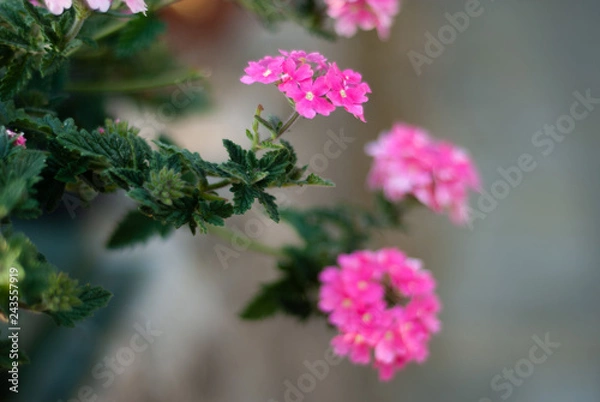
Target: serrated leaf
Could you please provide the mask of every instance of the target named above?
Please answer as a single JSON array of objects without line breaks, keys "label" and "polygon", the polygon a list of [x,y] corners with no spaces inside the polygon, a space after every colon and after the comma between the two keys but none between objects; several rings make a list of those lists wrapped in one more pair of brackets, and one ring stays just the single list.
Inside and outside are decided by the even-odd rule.
[{"label": "serrated leaf", "polygon": [[319,176],[313,173],[311,173],[305,180],[306,184],[316,186],[321,186],[334,187],[335,185],[332,181],[322,178]]},{"label": "serrated leaf", "polygon": [[247,151],[241,148],[242,147],[227,139],[223,139],[223,144],[227,151],[231,161],[242,166],[246,166],[246,155]]},{"label": "serrated leaf", "polygon": [[27,57],[23,56],[18,58],[10,63],[4,76],[0,80],[0,99],[9,99],[24,88],[31,78],[31,72],[29,60]]},{"label": "serrated leaf", "polygon": [[264,206],[267,213],[272,220],[276,222],[280,220],[278,207],[276,203],[276,198],[270,194],[263,191],[258,193],[258,199],[260,203]]},{"label": "serrated leaf", "polygon": [[46,312],[55,322],[58,326],[74,327],[75,323],[89,317],[93,316],[95,311],[106,306],[113,295],[106,290],[100,287],[91,287],[89,284],[81,288],[78,298],[81,302],[81,304],[72,307],[70,311],[52,312]]},{"label": "serrated leaf", "polygon": [[236,183],[231,186],[230,191],[234,193],[234,212],[237,214],[243,214],[251,208],[253,203],[255,199],[258,195],[258,191],[257,191],[252,187],[245,184],[240,183]]},{"label": "serrated leaf", "polygon": [[41,213],[38,207],[38,204],[34,197],[36,191],[33,186],[42,179],[41,173],[46,165],[46,156],[40,151],[21,149],[0,161],[0,219],[10,214],[23,218],[30,218],[35,217]]},{"label": "serrated leaf", "polygon": [[207,223],[217,226],[224,226],[225,223],[224,220],[232,215],[234,210],[233,206],[225,201],[219,201],[206,202],[202,202],[200,205],[201,218]]},{"label": "serrated leaf", "polygon": [[152,236],[159,235],[164,238],[174,229],[171,226],[164,224],[142,214],[141,212],[135,210],[128,213],[120,223],[112,234],[107,243],[108,249],[118,249],[128,247],[147,242]]},{"label": "serrated leaf", "polygon": [[140,169],[146,167],[147,161],[150,159],[152,152],[145,140],[133,134],[122,136],[114,132],[101,134],[95,131],[90,133],[84,130],[77,132],[70,131],[58,133],[57,141],[62,145],[69,150],[78,152],[83,156],[87,156],[98,163],[107,165],[107,167]]}]

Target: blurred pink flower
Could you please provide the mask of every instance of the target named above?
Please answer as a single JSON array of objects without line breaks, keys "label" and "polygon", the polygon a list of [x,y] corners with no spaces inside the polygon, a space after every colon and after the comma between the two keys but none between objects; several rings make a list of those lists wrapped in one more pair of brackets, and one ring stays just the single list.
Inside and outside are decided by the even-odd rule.
[{"label": "blurred pink flower", "polygon": [[325,0],[328,15],[335,20],[335,30],[339,35],[349,37],[353,36],[359,28],[366,31],[376,29],[381,39],[387,39],[395,16],[399,12],[400,6],[400,0]]},{"label": "blurred pink flower", "polygon": [[357,364],[369,364],[373,359],[373,366],[379,370],[380,380],[390,380],[396,371],[402,368],[411,361],[423,362],[428,354],[428,344],[432,334],[438,332],[440,328],[438,317],[441,305],[435,293],[435,281],[428,271],[422,270],[420,261],[406,257],[404,253],[396,249],[390,248],[377,251],[358,251],[351,254],[338,256],[337,266],[325,268],[320,275],[321,287],[319,295],[319,309],[328,314],[328,321],[338,329],[339,334],[332,339],[332,345],[336,354],[349,357],[351,361]]},{"label": "blurred pink flower", "polygon": [[[44,0],[45,5],[50,12],[56,15],[59,15],[72,6],[73,0]],[[113,1],[114,0],[85,0],[90,9],[102,12],[108,11]],[[144,13],[147,11],[147,6],[143,0],[123,0],[133,14],[141,12]],[[34,5],[40,4],[36,0]]]},{"label": "blurred pink flower", "polygon": [[449,211],[451,219],[456,223],[465,223],[468,219],[467,211],[469,190],[479,191],[480,187],[479,177],[473,162],[465,151],[448,142],[434,141],[425,130],[418,127],[398,123],[394,125],[390,131],[382,133],[378,140],[367,145],[366,152],[375,159],[368,176],[368,185],[373,190],[381,190],[386,198],[393,202],[401,201],[411,195],[428,207],[437,212]]},{"label": "blurred pink flower", "polygon": [[240,82],[247,84],[259,83],[268,84],[275,83],[279,90],[293,102],[296,112],[302,116],[310,119],[319,114],[327,116],[337,107],[341,107],[362,121],[365,121],[362,104],[368,100],[366,94],[371,92],[369,86],[363,81],[360,74],[351,70],[340,71],[335,63],[328,63],[326,58],[317,52],[310,53],[300,50],[285,51],[280,49],[281,56],[266,56],[262,59],[257,61],[250,61],[245,69],[245,75],[241,77]]},{"label": "blurred pink flower", "polygon": [[17,137],[14,143],[16,146],[20,146],[24,148],[26,148],[26,141],[27,141],[23,133],[18,133],[8,129],[6,129],[6,132],[9,138],[12,138]]}]

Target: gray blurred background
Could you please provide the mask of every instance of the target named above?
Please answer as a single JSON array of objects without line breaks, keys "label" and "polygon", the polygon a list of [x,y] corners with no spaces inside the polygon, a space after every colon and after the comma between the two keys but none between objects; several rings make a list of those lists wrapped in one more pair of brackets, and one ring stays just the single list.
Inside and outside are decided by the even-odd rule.
[{"label": "gray blurred background", "polygon": [[[399,119],[428,128],[435,137],[448,139],[469,149],[480,169],[486,193],[502,178],[498,170],[516,166],[520,155],[530,154],[537,165],[482,218],[474,220],[472,229],[454,227],[447,218],[422,209],[409,214],[409,235],[385,233],[373,240],[373,247],[399,246],[435,273],[444,305],[442,332],[432,340],[430,359],[423,365],[411,365],[388,383],[379,383],[375,370],[342,362],[300,396],[287,391],[309,372],[304,363],[324,359],[333,332],[320,320],[304,324],[282,317],[260,322],[241,322],[236,315],[263,282],[275,278],[274,259],[245,250],[221,264],[214,247],[225,242],[204,236],[193,237],[186,231],[125,252],[107,252],[102,247],[114,224],[132,205],[121,195],[103,198],[90,210],[77,209],[75,219],[59,226],[68,215],[64,212],[24,229],[57,266],[73,266],[76,273],[91,275],[116,293],[109,309],[73,330],[58,330],[38,316],[27,321],[27,333],[45,334],[42,343],[32,341],[34,363],[23,372],[19,401],[66,401],[88,386],[99,401],[137,402],[240,401],[455,401],[459,402],[520,401],[600,401],[599,251],[598,246],[600,216],[595,201],[600,195],[599,106],[546,155],[532,142],[537,132],[571,111],[575,91],[600,98],[599,62],[600,5],[597,1],[481,0],[481,13],[417,75],[408,57],[409,50],[425,54],[426,32],[434,34],[448,22],[444,15],[465,10],[465,1],[406,0],[388,42],[381,42],[373,31],[331,43],[312,37],[296,26],[284,25],[275,33],[264,30],[251,16],[227,3],[189,0],[171,15],[170,45],[189,63],[210,70],[214,105],[211,112],[164,124],[178,142],[210,159],[223,158],[222,137],[245,142],[244,132],[259,101],[271,113],[286,116],[289,108],[274,87],[238,83],[247,62],[286,48],[319,51],[341,66],[361,71],[373,91],[366,109],[367,125],[342,112],[296,124],[288,138],[298,149],[301,162],[309,163],[333,133],[354,139],[339,158],[330,159],[320,173],[336,182],[336,189],[286,190],[295,207],[348,201],[367,205],[371,199],[364,186],[370,160],[364,155],[363,146]],[[91,372],[129,343],[139,325],[150,325],[158,332],[150,347],[136,356],[109,385]],[[274,245],[296,241],[292,232],[284,226],[262,225],[259,240]],[[143,114],[117,99],[115,109],[124,118],[143,120]],[[532,363],[530,353],[536,338],[554,343],[547,353],[538,348],[534,356],[545,362]],[[243,230],[248,219],[259,219],[260,211],[230,222]],[[472,206],[477,209],[478,197],[472,197]]]}]

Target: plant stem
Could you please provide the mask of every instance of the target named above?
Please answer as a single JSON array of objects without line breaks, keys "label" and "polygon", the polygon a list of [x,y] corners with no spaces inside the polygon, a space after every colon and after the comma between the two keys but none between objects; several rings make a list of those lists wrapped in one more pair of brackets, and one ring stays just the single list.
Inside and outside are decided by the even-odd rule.
[{"label": "plant stem", "polygon": [[178,73],[152,79],[142,79],[118,82],[84,83],[70,84],[65,87],[66,91],[77,92],[135,92],[172,86],[180,82],[188,79],[197,80],[204,78],[199,71],[192,71],[191,73],[187,72],[186,75],[182,76]]},{"label": "plant stem", "polygon": [[257,147],[253,147],[253,149],[259,149],[261,145],[268,143],[272,143],[278,139],[287,131],[288,131],[300,116],[298,112],[294,112],[282,126],[275,134],[273,137],[264,140],[259,143]]},{"label": "plant stem", "polygon": [[276,138],[275,136],[274,140],[279,138],[280,137],[293,125],[300,115],[295,111],[290,117],[287,121],[280,129],[277,133]]},{"label": "plant stem", "polygon": [[81,4],[79,1],[75,1],[73,5],[75,9],[75,19],[72,26],[67,33],[65,37],[65,43],[69,43],[76,38],[82,28],[85,21],[91,14],[90,10],[88,9],[86,5]]},{"label": "plant stem", "polygon": [[[131,20],[131,16],[127,16],[127,17],[117,21],[113,24],[107,26],[103,29],[95,33],[92,38],[97,41],[118,31],[127,25]],[[149,11],[155,12],[159,10],[179,1],[180,0],[166,0],[163,2],[158,4],[154,9]],[[66,53],[66,57],[70,56],[76,52],[81,48],[81,45],[71,49],[70,51]],[[81,27],[78,28],[81,29]]]},{"label": "plant stem", "polygon": [[[283,258],[285,255],[281,250],[274,248],[252,239],[248,236],[245,236],[245,241],[247,244],[246,249],[260,253],[270,255],[279,258]],[[229,242],[233,242],[234,239],[240,235],[225,227],[219,227],[210,225],[207,232]]]},{"label": "plant stem", "polygon": [[222,188],[232,183],[231,179],[225,179],[220,181],[219,181],[209,185],[205,187],[205,190],[209,190],[208,191],[217,189]]}]

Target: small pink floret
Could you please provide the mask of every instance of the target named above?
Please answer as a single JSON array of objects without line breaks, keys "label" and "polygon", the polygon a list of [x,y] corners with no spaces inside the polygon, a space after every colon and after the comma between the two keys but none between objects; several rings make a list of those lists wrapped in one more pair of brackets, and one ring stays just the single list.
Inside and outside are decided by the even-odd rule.
[{"label": "small pink floret", "polygon": [[6,129],[7,134],[9,138],[16,138],[14,142],[15,146],[20,146],[24,148],[26,148],[26,141],[27,141],[23,133],[18,133],[8,129]]}]

